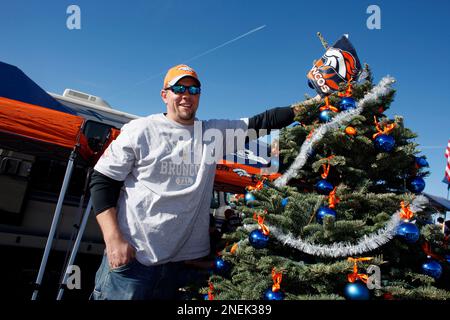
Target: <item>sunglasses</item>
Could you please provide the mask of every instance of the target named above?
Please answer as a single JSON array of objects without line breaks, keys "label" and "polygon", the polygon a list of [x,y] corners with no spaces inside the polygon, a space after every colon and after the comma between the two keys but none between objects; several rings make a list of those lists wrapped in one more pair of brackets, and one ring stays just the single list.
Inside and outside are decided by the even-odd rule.
[{"label": "sunglasses", "polygon": [[190,95],[195,95],[200,94],[201,90],[199,86],[190,86],[178,85],[174,85],[165,89],[166,90],[170,90],[174,93],[177,94],[181,94],[186,92],[186,88],[187,89]]}]

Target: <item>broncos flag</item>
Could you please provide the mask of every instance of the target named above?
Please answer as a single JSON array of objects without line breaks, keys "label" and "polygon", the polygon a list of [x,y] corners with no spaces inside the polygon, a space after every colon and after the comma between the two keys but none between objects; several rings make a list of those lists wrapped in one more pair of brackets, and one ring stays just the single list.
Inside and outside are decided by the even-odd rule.
[{"label": "broncos flag", "polygon": [[338,41],[328,48],[322,58],[316,61],[313,68],[307,73],[308,83],[311,88],[316,90],[321,97],[326,96],[338,90],[341,82],[347,82],[351,79],[356,80],[361,70],[361,65],[355,49],[349,40],[347,36],[342,36]]}]

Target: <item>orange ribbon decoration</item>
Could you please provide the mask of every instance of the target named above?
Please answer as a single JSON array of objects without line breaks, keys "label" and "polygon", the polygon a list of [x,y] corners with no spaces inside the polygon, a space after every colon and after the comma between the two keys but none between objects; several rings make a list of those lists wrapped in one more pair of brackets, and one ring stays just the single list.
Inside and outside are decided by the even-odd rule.
[{"label": "orange ribbon decoration", "polygon": [[280,290],[280,286],[282,279],[282,272],[276,272],[275,267],[272,270],[272,275],[273,283],[274,283],[272,287],[272,291],[275,292],[279,291]]},{"label": "orange ribbon decoration", "polygon": [[404,201],[401,201],[401,207],[400,218],[403,219],[409,220],[413,217],[414,213],[410,210],[409,205],[409,204],[407,205],[406,206]]},{"label": "orange ribbon decoration", "polygon": [[377,120],[376,116],[374,116],[374,120],[376,128],[378,132],[373,135],[373,139],[374,139],[380,135],[384,134],[388,134],[396,127],[396,123],[386,124],[382,130],[381,127]]},{"label": "orange ribbon decoration", "polygon": [[260,229],[261,229],[263,234],[267,236],[268,236],[270,232],[268,227],[264,224],[265,217],[260,215],[258,215],[255,213],[254,212],[253,219],[257,221],[258,224]]},{"label": "orange ribbon decoration", "polygon": [[210,281],[209,283],[208,296],[208,300],[214,300],[214,296],[215,297],[213,293],[214,289],[214,287],[212,283]]},{"label": "orange ribbon decoration", "polygon": [[309,140],[312,136],[314,132],[315,128],[312,128],[312,129],[306,138],[306,140]]},{"label": "orange ribbon decoration", "polygon": [[258,181],[256,185],[254,186],[256,187],[250,186],[248,186],[247,189],[249,191],[260,190],[264,187],[264,183],[266,179],[268,178],[264,177],[259,181]]},{"label": "orange ribbon decoration", "polygon": [[339,112],[339,109],[333,106],[329,103],[329,97],[327,97],[329,96],[325,97],[325,105],[319,108],[320,111],[329,110],[333,111],[334,112]]},{"label": "orange ribbon decoration", "polygon": [[340,200],[336,195],[336,186],[331,193],[330,191],[328,202],[329,202],[329,208],[334,209],[336,205],[337,204],[341,201]]},{"label": "orange ribbon decoration", "polygon": [[422,248],[424,252],[426,255],[431,257],[437,260],[441,261],[445,261],[447,259],[445,259],[441,256],[436,254],[431,251],[431,247],[429,243],[430,242],[425,241],[422,245]]},{"label": "orange ribbon decoration", "polygon": [[325,179],[326,179],[329,173],[330,167],[329,159],[330,160],[335,156],[333,155],[330,156],[326,158],[323,158],[327,160],[327,164],[322,164],[323,171],[324,171],[321,175],[322,178]]},{"label": "orange ribbon decoration", "polygon": [[238,247],[238,243],[235,243],[230,250],[231,255],[232,254],[236,254],[234,253],[236,252]]},{"label": "orange ribbon decoration", "polygon": [[372,257],[355,258],[349,257],[348,260],[349,262],[353,262],[354,263],[353,268],[353,273],[348,275],[347,277],[348,281],[352,283],[358,280],[358,279],[364,282],[365,283],[367,283],[368,279],[368,275],[366,274],[359,274],[358,271],[357,262],[364,261],[369,261],[373,259]]},{"label": "orange ribbon decoration", "polygon": [[351,81],[354,79],[352,78],[351,77],[347,83],[347,88],[345,92],[343,93],[339,92],[338,95],[340,97],[351,97],[353,92],[352,89],[352,85]]}]

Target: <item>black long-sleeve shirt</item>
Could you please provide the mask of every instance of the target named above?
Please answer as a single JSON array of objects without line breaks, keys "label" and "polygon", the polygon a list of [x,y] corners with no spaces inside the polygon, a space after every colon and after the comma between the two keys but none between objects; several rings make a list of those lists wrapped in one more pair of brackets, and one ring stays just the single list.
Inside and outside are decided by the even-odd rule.
[{"label": "black long-sleeve shirt", "polygon": [[[90,186],[90,191],[93,203],[94,213],[98,214],[108,209],[116,206],[121,187],[123,186],[123,181],[117,181],[106,176],[95,170],[94,171],[91,177]],[[274,108],[249,118],[248,124],[248,128],[257,130],[262,129],[266,129],[269,134],[271,129],[279,129],[287,126],[292,123],[295,115],[291,107],[277,107],[279,108]]]}]

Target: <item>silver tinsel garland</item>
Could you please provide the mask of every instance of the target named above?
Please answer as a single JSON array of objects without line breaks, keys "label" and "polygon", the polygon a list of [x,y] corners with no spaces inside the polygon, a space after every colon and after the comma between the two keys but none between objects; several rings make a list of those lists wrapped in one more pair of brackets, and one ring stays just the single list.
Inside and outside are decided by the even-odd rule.
[{"label": "silver tinsel garland", "polygon": [[[290,233],[286,235],[277,227],[266,224],[270,231],[270,235],[274,237],[284,244],[309,254],[317,256],[338,257],[343,257],[361,254],[375,249],[391,240],[396,234],[396,229],[402,220],[401,221],[400,214],[401,210],[399,210],[393,214],[391,218],[387,223],[385,227],[372,234],[363,236],[356,244],[351,244],[347,242],[334,243],[329,245],[312,244],[304,240],[295,238]],[[412,212],[419,212],[428,201],[423,195],[418,195],[413,201],[410,208]],[[252,231],[257,228],[257,225],[252,224],[244,225],[244,228],[248,231]]]},{"label": "silver tinsel garland", "polygon": [[[318,256],[337,257],[343,257],[361,254],[375,249],[391,240],[395,236],[397,227],[401,221],[400,214],[401,210],[399,210],[392,215],[385,227],[376,232],[362,237],[355,245],[348,242],[334,243],[330,245],[313,244],[301,239],[296,239],[290,233],[286,235],[277,227],[268,225],[272,237],[274,237],[284,244],[309,254]],[[289,169],[279,178],[275,181],[275,185],[279,187],[286,185],[306,163],[315,143],[322,139],[326,133],[348,123],[357,115],[361,113],[366,105],[378,101],[380,97],[385,96],[393,91],[391,86],[395,81],[393,77],[385,76],[377,86],[373,87],[371,91],[364,96],[364,98],[358,101],[358,107],[352,110],[342,112],[335,116],[333,120],[320,126],[313,134],[310,139],[306,140],[302,145],[298,155]],[[423,196],[417,196],[413,201],[411,205],[411,211],[416,212],[421,211],[423,206],[429,201]],[[248,231],[252,231],[258,227],[254,224],[242,226]]]},{"label": "silver tinsel garland", "polygon": [[377,86],[373,87],[371,91],[365,95],[362,99],[358,101],[358,107],[354,109],[342,112],[336,115],[333,120],[320,126],[313,134],[310,139],[306,140],[302,145],[299,153],[294,161],[288,170],[274,182],[277,187],[285,186],[289,181],[291,179],[296,176],[297,171],[303,167],[307,161],[313,149],[313,145],[317,142],[322,139],[325,134],[330,130],[334,130],[345,124],[349,123],[354,117],[362,112],[366,104],[376,102],[381,96],[385,96],[394,90],[390,87],[395,81],[395,79],[389,76],[385,76]]}]

